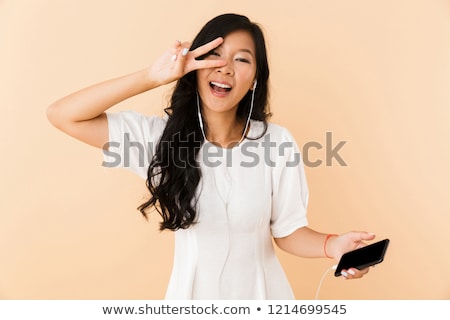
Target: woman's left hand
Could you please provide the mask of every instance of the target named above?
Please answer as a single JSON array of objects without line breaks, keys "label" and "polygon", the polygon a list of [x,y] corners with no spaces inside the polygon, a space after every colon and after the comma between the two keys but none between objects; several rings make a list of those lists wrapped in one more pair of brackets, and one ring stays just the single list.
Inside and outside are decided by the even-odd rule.
[{"label": "woman's left hand", "polygon": [[[337,260],[339,260],[343,254],[349,251],[357,249],[363,247],[367,245],[364,241],[369,241],[374,239],[376,235],[366,232],[362,232],[352,231],[335,237],[331,238],[329,242],[327,251]],[[342,271],[341,273],[345,279],[357,279],[362,277],[369,272],[370,267],[363,269],[359,270],[355,268],[350,268]]]},{"label": "woman's left hand", "polygon": [[346,270],[342,270],[341,273],[344,279],[357,279],[361,278],[366,274],[369,272],[370,267],[368,267],[360,270],[355,268],[351,268]]}]

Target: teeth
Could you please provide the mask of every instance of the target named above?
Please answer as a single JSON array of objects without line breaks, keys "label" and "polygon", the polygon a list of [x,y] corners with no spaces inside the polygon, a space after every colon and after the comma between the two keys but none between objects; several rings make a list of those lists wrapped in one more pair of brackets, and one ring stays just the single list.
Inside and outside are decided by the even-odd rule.
[{"label": "teeth", "polygon": [[215,82],[211,82],[212,85],[222,88],[227,89],[231,89],[231,86],[224,84]]}]

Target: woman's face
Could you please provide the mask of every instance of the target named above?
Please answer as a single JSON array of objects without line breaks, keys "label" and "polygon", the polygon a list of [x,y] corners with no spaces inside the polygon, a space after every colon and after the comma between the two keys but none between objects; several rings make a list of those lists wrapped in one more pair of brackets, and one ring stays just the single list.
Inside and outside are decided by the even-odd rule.
[{"label": "woman's face", "polygon": [[209,54],[205,59],[218,59],[227,61],[226,65],[218,68],[203,69],[197,70],[197,85],[203,108],[206,115],[211,112],[224,113],[231,112],[235,114],[240,101],[253,86],[256,74],[256,59],[255,44],[250,34],[246,31],[235,31],[226,36],[223,43]]}]

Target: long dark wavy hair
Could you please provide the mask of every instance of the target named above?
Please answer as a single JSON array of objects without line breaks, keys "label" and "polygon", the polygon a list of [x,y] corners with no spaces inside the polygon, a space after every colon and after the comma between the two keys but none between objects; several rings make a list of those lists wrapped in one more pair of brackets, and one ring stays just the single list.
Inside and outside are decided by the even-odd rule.
[{"label": "long dark wavy hair", "polygon": [[[142,204],[138,208],[147,219],[147,210],[154,207],[161,216],[160,230],[167,229],[171,230],[186,229],[194,223],[197,215],[196,206],[197,202],[196,193],[201,177],[200,167],[197,156],[204,139],[200,126],[197,111],[197,78],[196,71],[192,71],[178,80],[175,86],[169,105],[165,110],[168,117],[167,124],[157,145],[155,154],[151,160],[148,170],[146,185],[151,195],[150,199]],[[193,41],[190,50],[193,50],[219,37],[223,37],[235,31],[242,30],[249,32],[254,41],[256,53],[256,72],[257,88],[255,92],[253,109],[251,119],[262,121],[267,129],[267,120],[270,116],[268,101],[269,92],[268,88],[269,70],[264,36],[260,27],[244,16],[230,13],[217,16],[205,24]],[[251,96],[251,90],[240,101],[237,111],[237,119],[246,119],[250,110]]]}]

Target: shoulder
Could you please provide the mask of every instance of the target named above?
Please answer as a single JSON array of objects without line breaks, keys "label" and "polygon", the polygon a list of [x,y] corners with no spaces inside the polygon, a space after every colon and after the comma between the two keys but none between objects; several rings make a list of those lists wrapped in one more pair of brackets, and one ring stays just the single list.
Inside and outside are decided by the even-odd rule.
[{"label": "shoulder", "polygon": [[280,141],[278,142],[290,141],[294,142],[295,140],[293,136],[289,130],[285,127],[281,125],[275,123],[269,122],[264,123],[263,121],[252,120],[251,125],[251,133],[250,131],[251,138],[255,139],[260,138],[271,141]]},{"label": "shoulder", "polygon": [[149,130],[153,132],[162,132],[165,127],[167,122],[166,118],[161,117],[152,115],[153,116],[145,115],[133,110],[125,110],[127,111],[113,112],[108,112],[107,117],[110,130],[133,131],[145,131]]},{"label": "shoulder", "polygon": [[273,135],[276,137],[278,137],[286,139],[293,140],[293,137],[290,131],[285,127],[275,123],[268,123],[268,127],[267,131],[268,133]]},{"label": "shoulder", "polygon": [[157,116],[150,116],[131,110],[115,112],[107,112],[109,137],[109,141],[114,141],[132,143],[139,142],[146,143],[150,142],[155,143],[159,140],[166,126],[167,119]]}]

